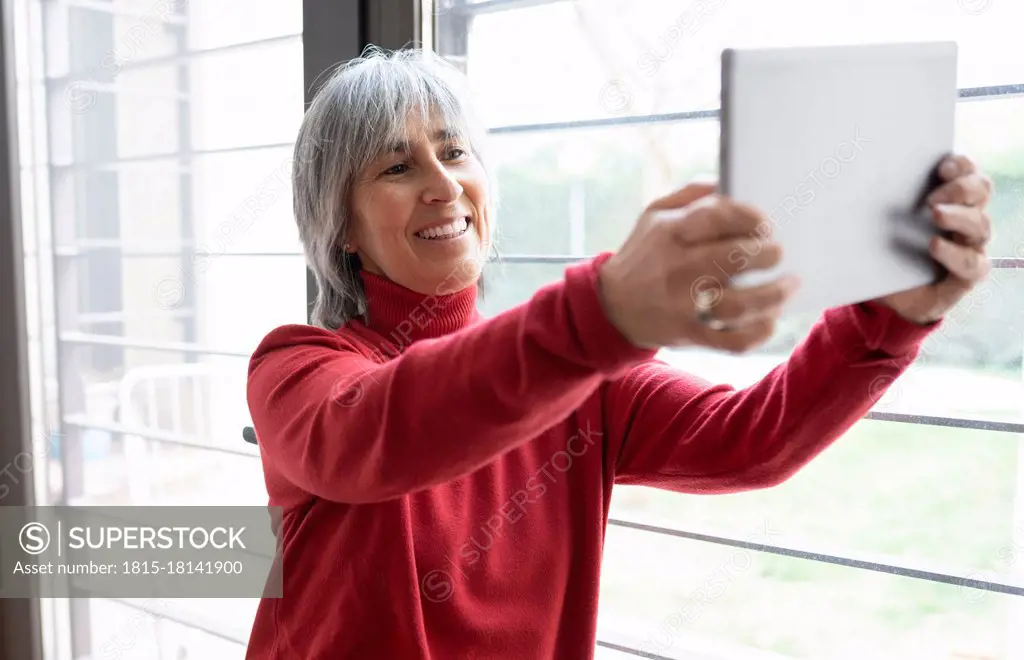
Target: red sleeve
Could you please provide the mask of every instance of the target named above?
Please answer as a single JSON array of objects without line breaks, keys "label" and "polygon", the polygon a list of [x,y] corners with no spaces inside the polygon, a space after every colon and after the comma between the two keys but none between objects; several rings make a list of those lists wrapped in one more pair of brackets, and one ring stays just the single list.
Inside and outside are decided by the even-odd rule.
[{"label": "red sleeve", "polygon": [[828,309],[789,359],[753,385],[740,391],[728,385],[715,385],[652,360],[637,367],[607,387],[605,403],[608,440],[617,444],[616,483],[653,486],[687,493],[722,493],[770,487],[785,481],[857,422],[916,357],[923,339],[940,324],[921,326],[905,321],[886,307],[872,303]]},{"label": "red sleeve", "polygon": [[270,333],[256,350],[249,367],[248,402],[265,461],[300,489],[327,499],[352,503],[381,501],[446,482],[472,472],[563,420],[604,382],[622,375],[638,362],[653,356],[653,352],[634,348],[605,317],[598,293],[597,266],[610,255],[567,268],[564,280],[542,288],[527,303],[445,337],[414,342],[403,354],[382,364],[356,352],[340,334],[308,326],[285,326]]}]

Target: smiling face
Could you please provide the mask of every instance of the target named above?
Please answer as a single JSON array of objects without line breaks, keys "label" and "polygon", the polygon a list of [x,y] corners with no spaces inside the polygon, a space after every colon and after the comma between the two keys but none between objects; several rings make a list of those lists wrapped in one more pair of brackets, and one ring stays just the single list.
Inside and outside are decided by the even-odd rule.
[{"label": "smiling face", "polygon": [[359,174],[352,192],[353,230],[347,241],[360,258],[364,270],[382,276],[409,289],[425,294],[455,291],[475,283],[479,277],[487,252],[491,229],[488,208],[488,180],[483,166],[470,150],[469,144],[435,117],[426,122],[418,112],[409,114],[403,141],[391,146]]}]

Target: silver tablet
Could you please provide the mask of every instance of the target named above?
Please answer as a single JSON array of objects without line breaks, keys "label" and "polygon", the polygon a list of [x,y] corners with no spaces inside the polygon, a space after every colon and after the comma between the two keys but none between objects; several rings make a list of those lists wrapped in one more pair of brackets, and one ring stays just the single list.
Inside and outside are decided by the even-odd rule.
[{"label": "silver tablet", "polygon": [[[732,280],[735,287],[765,283],[783,273],[798,273],[803,285],[786,308],[786,312],[819,312],[828,307],[859,302],[927,283],[942,275],[941,267],[929,256],[927,245],[936,228],[923,200],[938,183],[937,166],[954,147],[954,118],[957,95],[957,47],[955,42],[918,43],[757,49],[726,49],[722,55],[720,186],[722,193],[758,208],[771,217],[774,237],[784,247],[781,265],[770,270],[745,270]],[[735,255],[734,263],[742,266],[744,255]]]}]

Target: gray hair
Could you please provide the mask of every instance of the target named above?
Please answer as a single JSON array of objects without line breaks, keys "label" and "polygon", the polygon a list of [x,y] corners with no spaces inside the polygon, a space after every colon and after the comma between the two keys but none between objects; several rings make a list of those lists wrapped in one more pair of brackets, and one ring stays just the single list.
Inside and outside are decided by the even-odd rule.
[{"label": "gray hair", "polygon": [[354,318],[366,318],[367,302],[358,272],[361,266],[358,256],[344,252],[343,245],[352,228],[351,196],[357,176],[392,144],[404,137],[407,118],[411,112],[420,112],[424,121],[437,116],[446,127],[456,131],[476,157],[483,163],[484,132],[472,108],[464,74],[430,51],[407,49],[390,52],[371,46],[361,56],[339,66],[319,89],[304,116],[294,148],[293,185],[293,208],[308,265],[318,286],[310,321],[313,325],[333,330]]}]

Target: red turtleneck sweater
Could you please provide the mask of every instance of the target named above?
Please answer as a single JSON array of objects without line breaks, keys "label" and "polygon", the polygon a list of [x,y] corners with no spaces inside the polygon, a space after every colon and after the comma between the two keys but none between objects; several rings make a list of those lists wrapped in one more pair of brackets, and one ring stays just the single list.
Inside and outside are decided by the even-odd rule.
[{"label": "red turtleneck sweater", "polygon": [[276,328],[262,342],[249,363],[248,402],[260,443],[270,505],[283,507],[284,598],[261,601],[248,648],[247,660],[580,659],[593,657],[595,643],[601,555],[613,484],[641,484],[686,493],[723,493],[774,486],[788,478],[864,415],[889,381],[907,367],[930,328],[910,324],[879,304],[828,309],[789,360],[753,386],[739,391],[676,371],[630,344],[605,318],[597,291],[597,268],[610,254],[566,269],[564,280],[541,289],[527,303],[485,321],[476,312],[476,288],[439,296],[423,296],[376,276],[363,274],[369,304],[368,325],[354,321],[334,332],[300,324]]}]

